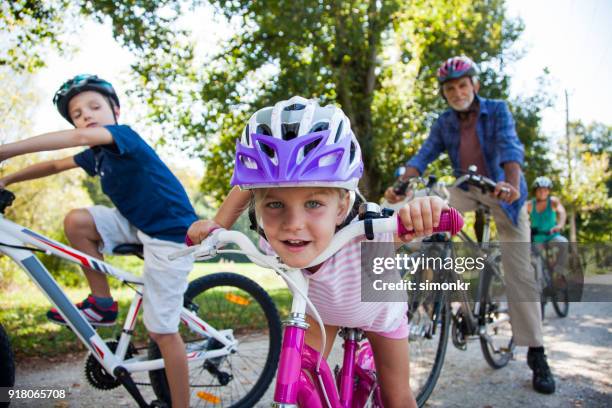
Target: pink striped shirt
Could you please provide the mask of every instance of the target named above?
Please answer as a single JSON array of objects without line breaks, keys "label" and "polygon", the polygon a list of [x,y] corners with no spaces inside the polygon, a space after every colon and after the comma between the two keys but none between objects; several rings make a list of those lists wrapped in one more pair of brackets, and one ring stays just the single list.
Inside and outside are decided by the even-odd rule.
[{"label": "pink striped shirt", "polygon": [[[395,331],[406,321],[407,305],[407,296],[405,302],[362,302],[361,297],[361,242],[365,240],[365,236],[359,236],[350,241],[333,256],[323,263],[321,267],[314,273],[304,271],[306,277],[310,279],[308,296],[317,309],[325,324],[362,329],[368,331],[385,333]],[[393,233],[375,234],[374,242],[393,242]],[[266,240],[260,239],[260,245],[263,250],[269,253],[275,253]],[[312,314],[308,308],[307,313]]]}]

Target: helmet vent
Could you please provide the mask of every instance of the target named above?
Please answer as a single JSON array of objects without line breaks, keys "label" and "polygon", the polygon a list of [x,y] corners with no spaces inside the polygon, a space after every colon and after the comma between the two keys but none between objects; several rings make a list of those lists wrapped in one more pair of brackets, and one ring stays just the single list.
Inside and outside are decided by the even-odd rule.
[{"label": "helmet vent", "polygon": [[266,124],[258,124],[256,131],[257,135],[258,134],[269,136],[272,136],[272,132],[270,127]]},{"label": "helmet vent", "polygon": [[334,143],[337,143],[340,138],[342,134],[343,125],[343,121],[340,121],[337,131],[335,136]]},{"label": "helmet vent", "polygon": [[296,103],[285,107],[283,110],[286,111],[296,111],[305,109],[305,105]]},{"label": "helmet vent", "polygon": [[334,152],[332,153],[320,158],[318,163],[319,167],[331,166],[332,165],[336,163],[341,155],[341,153],[339,152]]},{"label": "helmet vent", "polygon": [[304,146],[303,153],[304,158],[309,152],[318,146],[322,139],[323,138],[319,138],[311,142]]},{"label": "helmet vent", "polygon": [[313,133],[323,131],[328,129],[329,127],[329,123],[327,122],[318,122],[312,126],[309,132],[309,133]]},{"label": "helmet vent", "polygon": [[292,140],[298,136],[299,128],[300,124],[299,122],[297,123],[285,123],[281,124],[282,139],[286,141]]},{"label": "helmet vent", "polygon": [[275,151],[273,148],[261,141],[258,141],[259,146],[262,152],[263,151],[269,158],[274,159],[275,157]]},{"label": "helmet vent", "polygon": [[239,159],[246,168],[251,169],[257,169],[258,167],[256,162],[248,157],[244,156],[245,155],[240,155]]}]

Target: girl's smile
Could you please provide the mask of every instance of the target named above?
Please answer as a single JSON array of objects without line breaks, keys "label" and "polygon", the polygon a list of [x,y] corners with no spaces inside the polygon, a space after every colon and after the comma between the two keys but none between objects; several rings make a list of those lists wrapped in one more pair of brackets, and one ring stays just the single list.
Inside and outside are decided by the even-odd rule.
[{"label": "girl's smile", "polygon": [[256,193],[256,204],[257,212],[269,243],[284,262],[291,267],[304,268],[329,245],[337,227],[345,218],[348,206],[348,194],[342,194],[342,190],[331,188],[301,187],[292,188],[275,188]]}]

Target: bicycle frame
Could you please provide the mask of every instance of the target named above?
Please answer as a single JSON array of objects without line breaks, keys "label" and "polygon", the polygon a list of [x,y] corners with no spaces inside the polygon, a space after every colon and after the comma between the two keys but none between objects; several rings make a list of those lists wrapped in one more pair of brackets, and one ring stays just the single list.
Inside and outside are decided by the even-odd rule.
[{"label": "bicycle frame", "polygon": [[[172,259],[194,253],[196,259],[209,259],[224,253],[238,253],[246,255],[252,262],[263,267],[274,270],[282,276],[293,294],[291,312],[285,324],[275,387],[273,407],[281,408],[294,407],[323,407],[344,408],[360,406],[373,396],[380,402],[380,392],[376,382],[373,355],[368,342],[357,348],[357,335],[349,335],[345,342],[345,348],[343,372],[340,376],[339,393],[332,371],[319,353],[305,344],[305,334],[308,327],[305,317],[307,304],[313,306],[307,298],[308,288],[308,281],[300,269],[291,268],[285,265],[275,256],[263,255],[245,235],[239,232],[218,229],[198,246],[179,251],[169,257]],[[350,224],[337,233],[328,248],[313,261],[311,265],[320,264],[331,256],[348,241],[357,235],[363,235],[365,222]],[[380,219],[368,220],[373,232],[397,231],[398,227],[396,217]],[[314,308],[313,312],[321,327],[323,341],[325,345],[325,334],[322,321]],[[218,250],[218,248],[228,243],[236,244],[240,249]],[[354,374],[361,379],[358,391],[353,391]],[[312,379],[307,375],[304,370],[310,372]]]},{"label": "bicycle frame", "polygon": [[[320,354],[305,344],[305,334],[308,327],[306,320],[306,305],[310,306],[314,317],[320,326],[322,334],[322,350],[325,350],[325,332],[322,320],[313,304],[308,299],[308,281],[301,270],[284,265],[278,257],[262,254],[246,236],[240,232],[216,229],[200,244],[174,253],[168,258],[173,259],[190,254],[201,260],[213,258],[219,254],[230,253],[244,254],[254,263],[268,269],[274,269],[285,281],[293,294],[291,312],[285,323],[284,333],[274,395],[273,407],[296,407],[298,403],[304,407],[323,407],[344,408],[360,406],[370,398],[375,397],[380,407],[380,393],[376,381],[372,351],[368,342],[357,349],[358,336],[349,333],[345,343],[344,365],[338,392],[331,370]],[[396,233],[399,229],[398,217],[382,212],[375,204],[367,203],[365,208],[363,220],[350,224],[337,232],[328,247],[312,261],[307,267],[321,264],[332,256],[349,241],[358,236],[386,232]],[[448,213],[445,224],[449,230],[462,225],[462,219],[452,218]],[[354,391],[354,375],[359,376],[361,385],[358,390]],[[239,249],[218,249],[226,244],[236,244]],[[456,219],[457,224],[452,225],[450,219]],[[305,370],[310,372],[312,379],[304,372]],[[459,217],[456,211],[453,216]]]},{"label": "bicycle frame", "polygon": [[[317,408],[328,407],[338,408],[361,407],[371,398],[375,398],[381,407],[380,389],[377,384],[372,350],[368,342],[358,345],[362,331],[354,329],[343,329],[345,338],[343,364],[338,377],[339,388],[336,387],[336,380],[327,363],[318,352],[304,343],[305,333],[308,327],[305,318],[306,304],[300,296],[294,296],[290,317],[285,323],[284,333],[275,391],[273,407],[281,407],[296,406]],[[307,294],[308,282],[300,270],[290,269],[287,274],[302,293]],[[354,391],[355,376],[359,377],[359,387]],[[318,361],[322,363],[317,369]]]},{"label": "bicycle frame", "polygon": [[[165,367],[162,359],[148,360],[144,357],[136,357],[125,360],[126,355],[136,320],[142,301],[142,293],[135,289],[135,295],[133,299],[123,327],[116,351],[112,352],[90,323],[83,317],[45,267],[32,251],[0,245],[0,253],[6,254],[22,268],[56,308],[72,330],[108,373],[119,379],[126,388],[139,403],[144,403],[131,378],[130,373],[155,370]],[[105,262],[90,256],[30,230],[6,219],[0,213],[0,236],[3,244],[18,246],[28,245],[42,250],[49,254],[114,277],[122,282],[142,286],[143,282],[141,278],[117,268]],[[231,329],[218,331],[184,306],[181,311],[180,320],[192,330],[202,336],[204,341],[212,337],[225,347],[219,349],[187,353],[188,363],[228,355],[236,348],[237,342],[233,337]]]}]

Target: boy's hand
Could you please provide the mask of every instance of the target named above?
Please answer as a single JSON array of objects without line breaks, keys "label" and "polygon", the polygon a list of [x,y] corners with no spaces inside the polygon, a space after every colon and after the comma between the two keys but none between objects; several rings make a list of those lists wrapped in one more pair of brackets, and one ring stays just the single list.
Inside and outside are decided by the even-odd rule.
[{"label": "boy's hand", "polygon": [[433,229],[439,225],[440,216],[442,211],[449,209],[448,205],[439,197],[420,197],[413,200],[400,209],[398,214],[401,221],[408,230],[414,230],[414,233],[405,234],[399,237],[401,241],[408,242],[416,237],[430,235],[433,233]]},{"label": "boy's hand", "polygon": [[213,229],[222,228],[219,224],[212,220],[198,220],[191,225],[187,231],[187,235],[194,244],[198,244],[202,242],[210,233]]}]

